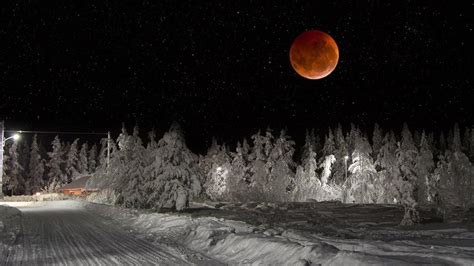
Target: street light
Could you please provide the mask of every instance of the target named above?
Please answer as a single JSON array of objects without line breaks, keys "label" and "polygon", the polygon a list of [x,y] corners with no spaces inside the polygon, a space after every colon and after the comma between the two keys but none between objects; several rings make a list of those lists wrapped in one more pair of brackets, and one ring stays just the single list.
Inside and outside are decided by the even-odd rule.
[{"label": "street light", "polygon": [[20,138],[20,134],[17,133],[13,135],[5,139],[4,139],[3,143],[4,145],[6,141],[12,139],[15,141],[19,140]]}]

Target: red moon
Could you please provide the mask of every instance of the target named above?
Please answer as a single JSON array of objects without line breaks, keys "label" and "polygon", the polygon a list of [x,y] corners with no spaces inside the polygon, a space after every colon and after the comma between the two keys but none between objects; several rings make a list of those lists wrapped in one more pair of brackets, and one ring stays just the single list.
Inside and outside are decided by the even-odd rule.
[{"label": "red moon", "polygon": [[294,40],[290,50],[290,61],[293,68],[298,74],[305,78],[314,80],[317,79],[321,79],[329,75],[335,68],[338,62],[339,56],[339,51],[336,43],[331,36],[323,32],[316,30],[308,31],[301,34]]}]

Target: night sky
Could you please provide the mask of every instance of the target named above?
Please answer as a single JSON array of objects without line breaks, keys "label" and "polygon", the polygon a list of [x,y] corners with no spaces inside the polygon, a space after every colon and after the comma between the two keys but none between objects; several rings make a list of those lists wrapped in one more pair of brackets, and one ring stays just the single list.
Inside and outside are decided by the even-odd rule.
[{"label": "night sky", "polygon": [[[346,129],[351,122],[369,128],[377,121],[386,129],[399,129],[406,120],[412,128],[426,128],[432,130],[447,130],[457,121],[463,126],[473,126],[473,44],[469,41],[473,36],[472,3],[461,4],[455,1],[386,1],[223,1],[65,1],[9,1],[0,7],[0,114],[9,129],[81,131],[119,131],[122,120],[132,127],[136,123],[146,131],[154,127],[160,132],[167,129],[173,119],[179,121],[185,130],[189,145],[202,150],[212,137],[231,143],[269,126],[277,130],[287,128],[290,135],[301,139],[305,129],[314,127],[323,130],[340,122]],[[293,40],[303,31],[317,29],[332,35],[338,45],[341,58],[334,72],[323,80],[307,80],[295,73],[290,64],[288,52]]]}]

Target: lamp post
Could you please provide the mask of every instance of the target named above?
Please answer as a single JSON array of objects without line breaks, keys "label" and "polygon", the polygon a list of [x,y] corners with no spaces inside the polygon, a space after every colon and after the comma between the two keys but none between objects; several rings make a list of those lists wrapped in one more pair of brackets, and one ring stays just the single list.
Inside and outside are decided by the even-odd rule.
[{"label": "lamp post", "polygon": [[17,141],[20,137],[21,136],[17,133],[7,138],[4,138],[4,122],[2,121],[0,121],[0,199],[3,199],[3,165],[4,145],[6,141],[12,139],[15,141]]}]

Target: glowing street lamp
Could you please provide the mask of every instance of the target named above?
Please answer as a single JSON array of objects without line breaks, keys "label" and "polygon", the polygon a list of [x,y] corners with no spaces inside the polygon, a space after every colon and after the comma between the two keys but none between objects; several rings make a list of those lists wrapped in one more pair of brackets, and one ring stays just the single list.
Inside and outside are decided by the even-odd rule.
[{"label": "glowing street lamp", "polygon": [[20,134],[17,133],[13,135],[5,139],[4,138],[3,145],[4,145],[7,140],[14,139],[12,140],[16,141],[20,139]]}]

